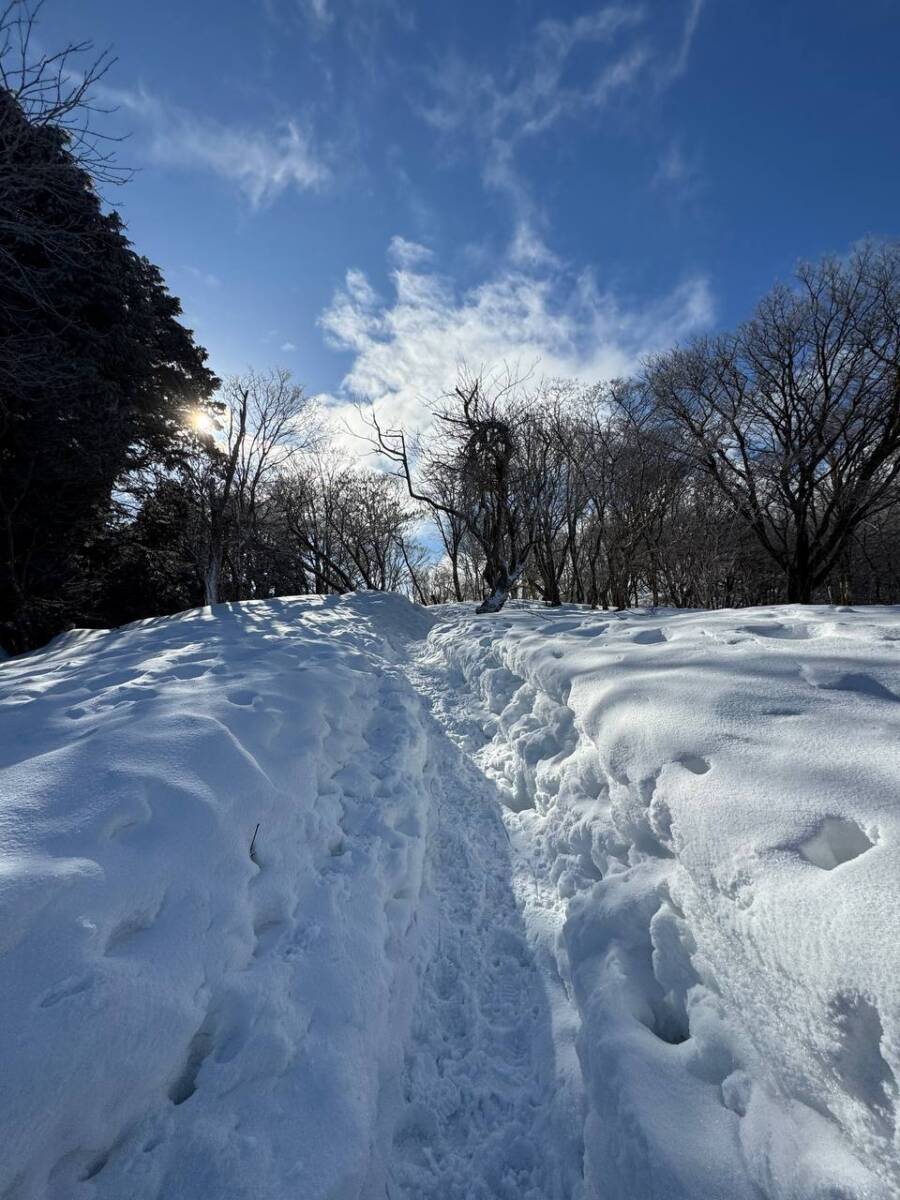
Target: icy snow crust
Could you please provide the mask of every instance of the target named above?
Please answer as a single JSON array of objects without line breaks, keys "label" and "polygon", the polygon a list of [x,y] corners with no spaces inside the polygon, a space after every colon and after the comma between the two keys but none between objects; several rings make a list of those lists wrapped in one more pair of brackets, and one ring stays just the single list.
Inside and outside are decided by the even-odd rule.
[{"label": "icy snow crust", "polygon": [[900,610],[792,607],[711,613],[604,613],[521,605],[481,619],[467,605],[424,611],[395,596],[368,595],[229,604],[107,632],[75,632],[36,654],[0,663],[0,1012],[2,1028],[0,1196],[7,1200],[244,1200],[489,1200],[887,1200],[900,1194],[896,1111],[900,1073],[900,739]]}]

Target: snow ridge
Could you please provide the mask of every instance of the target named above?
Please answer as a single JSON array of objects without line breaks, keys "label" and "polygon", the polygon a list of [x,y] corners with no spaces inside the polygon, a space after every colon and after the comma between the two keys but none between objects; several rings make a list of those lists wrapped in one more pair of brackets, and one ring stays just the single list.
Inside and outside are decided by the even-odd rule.
[{"label": "snow ridge", "polygon": [[361,602],[316,599],[226,606],[90,637],[64,639],[46,652],[3,664],[3,856],[0,867],[4,951],[0,963],[6,1045],[0,1121],[8,1151],[0,1164],[0,1196],[68,1200],[73,1196],[211,1198],[359,1195],[379,1157],[373,1137],[384,1079],[403,1050],[404,1018],[414,986],[415,911],[421,887],[430,795],[421,705],[392,661],[392,645],[428,630],[428,618],[398,597]]}]

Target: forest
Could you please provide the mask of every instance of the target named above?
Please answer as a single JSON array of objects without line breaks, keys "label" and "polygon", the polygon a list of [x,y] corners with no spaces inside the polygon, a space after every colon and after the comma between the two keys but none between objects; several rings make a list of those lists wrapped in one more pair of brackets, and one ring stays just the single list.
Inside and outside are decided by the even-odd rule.
[{"label": "forest", "polygon": [[424,397],[416,429],[395,429],[365,396],[358,399],[365,435],[354,444],[287,368],[275,365],[219,380],[157,267],[139,253],[103,189],[126,180],[109,145],[91,132],[92,96],[108,60],[72,71],[87,43],[47,56],[32,50],[29,11],[16,4],[6,11],[0,92],[0,512],[0,643],[8,653],[29,650],[71,626],[105,627],[205,604],[308,593],[397,590],[424,604],[479,600],[482,611],[497,611],[509,596],[618,609],[633,605],[718,608],[779,602],[892,603],[900,599],[900,245],[868,240],[847,256],[800,264],[793,279],[774,286],[740,327],[691,341],[646,360],[630,378],[601,380],[543,378],[540,365],[462,364],[442,396]]}]

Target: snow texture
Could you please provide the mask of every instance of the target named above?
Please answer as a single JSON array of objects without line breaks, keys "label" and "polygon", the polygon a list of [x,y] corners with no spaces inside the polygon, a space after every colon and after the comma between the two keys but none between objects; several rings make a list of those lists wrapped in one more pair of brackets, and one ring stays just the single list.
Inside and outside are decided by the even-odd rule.
[{"label": "snow texture", "polygon": [[425,611],[396,596],[366,595],[227,604],[112,631],[73,632],[38,653],[0,662],[0,1013],[3,1023],[0,1195],[5,1200],[244,1200],[490,1200],[886,1200],[899,1194],[900,960],[895,929],[900,900],[900,611],[798,607],[731,611],[602,613],[519,604],[482,618],[468,605]]}]

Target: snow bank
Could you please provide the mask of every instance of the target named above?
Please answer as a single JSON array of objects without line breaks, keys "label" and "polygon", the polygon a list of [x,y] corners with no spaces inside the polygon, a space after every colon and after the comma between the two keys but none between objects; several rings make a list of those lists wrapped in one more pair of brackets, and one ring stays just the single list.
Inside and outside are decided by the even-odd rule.
[{"label": "snow bank", "polygon": [[480,619],[466,606],[426,612],[397,597],[368,595],[223,605],[110,632],[75,631],[38,653],[0,663],[0,1009],[5,1043],[0,1105],[0,1196],[7,1200],[594,1200],[885,1200],[900,1193],[896,1108],[900,1075],[900,803],[900,610],[807,608],[610,614],[520,606]]},{"label": "snow bank", "polygon": [[0,1004],[4,1048],[0,1111],[0,1194],[10,1200],[69,1200],[73,1197],[146,1198],[354,1197],[378,1176],[377,1122],[383,1077],[396,1071],[415,985],[413,944],[432,777],[420,702],[396,665],[398,651],[429,628],[430,617],[398,597],[370,596],[225,605],[115,631],[68,634],[41,652],[0,664]]},{"label": "snow bank", "polygon": [[900,1076],[900,953],[896,931],[900,898],[900,615],[896,609],[776,608],[707,613],[645,612],[603,615],[569,607],[555,612],[522,606],[484,620],[449,610],[428,641],[435,693],[453,694],[444,718],[504,795],[507,827],[525,865],[519,894],[534,937],[550,946],[581,1020],[578,1048],[589,1104],[585,1138],[586,1192],[609,1200],[885,1198],[899,1194],[900,1162],[896,1109]]}]

